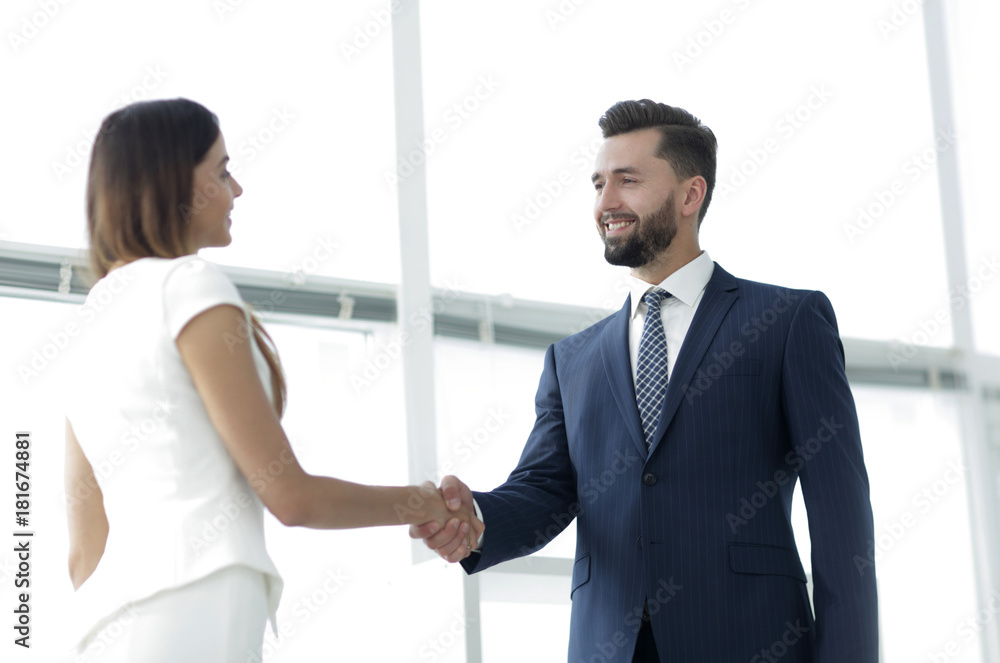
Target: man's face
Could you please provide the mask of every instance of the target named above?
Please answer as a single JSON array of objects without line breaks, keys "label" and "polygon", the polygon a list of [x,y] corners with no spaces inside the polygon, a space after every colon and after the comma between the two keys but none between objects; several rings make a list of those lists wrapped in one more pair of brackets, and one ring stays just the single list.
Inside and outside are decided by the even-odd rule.
[{"label": "man's face", "polygon": [[645,266],[668,248],[677,232],[677,225],[674,193],[678,183],[670,163],[655,156],[661,135],[657,129],[651,128],[619,135],[607,139],[598,154],[593,179],[596,194],[594,212],[598,230],[605,244],[605,258],[609,263],[633,268]]}]

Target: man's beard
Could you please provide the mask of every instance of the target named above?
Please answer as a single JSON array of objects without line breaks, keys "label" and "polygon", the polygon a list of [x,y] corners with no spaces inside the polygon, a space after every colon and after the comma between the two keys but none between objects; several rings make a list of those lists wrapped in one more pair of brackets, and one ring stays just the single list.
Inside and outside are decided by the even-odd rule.
[{"label": "man's beard", "polygon": [[[635,268],[645,266],[669,247],[677,232],[676,216],[673,208],[674,196],[672,191],[663,206],[649,215],[634,222],[638,227],[625,239],[608,241],[606,234],[602,233],[605,244],[605,258],[610,264]],[[614,220],[615,215],[607,215]],[[602,219],[602,229],[606,227]]]}]

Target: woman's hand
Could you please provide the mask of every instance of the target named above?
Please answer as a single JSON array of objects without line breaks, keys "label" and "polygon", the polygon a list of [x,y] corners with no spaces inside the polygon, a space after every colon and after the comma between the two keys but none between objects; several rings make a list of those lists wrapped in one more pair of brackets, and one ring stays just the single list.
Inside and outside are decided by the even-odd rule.
[{"label": "woman's hand", "polygon": [[[443,519],[428,519],[430,522],[410,524],[410,538],[425,540],[427,546],[449,562],[457,562],[469,556],[478,546],[479,539],[485,529],[484,523],[477,517],[471,491],[465,484],[455,477],[448,475],[442,481],[440,490],[434,487],[431,482],[426,482],[420,486],[421,493],[426,494],[434,509],[438,508],[438,499],[445,508]],[[439,512],[435,511],[435,515],[439,517]]]}]

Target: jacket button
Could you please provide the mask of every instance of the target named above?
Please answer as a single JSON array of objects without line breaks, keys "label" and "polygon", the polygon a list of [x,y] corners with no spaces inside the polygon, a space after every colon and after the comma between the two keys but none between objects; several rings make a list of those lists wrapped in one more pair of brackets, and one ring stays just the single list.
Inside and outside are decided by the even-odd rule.
[{"label": "jacket button", "polygon": [[641,535],[640,535],[637,540],[637,546],[638,548],[642,548],[642,539]]},{"label": "jacket button", "polygon": [[654,485],[657,481],[657,477],[651,473],[646,473],[643,477],[643,481],[645,485],[650,486]]}]

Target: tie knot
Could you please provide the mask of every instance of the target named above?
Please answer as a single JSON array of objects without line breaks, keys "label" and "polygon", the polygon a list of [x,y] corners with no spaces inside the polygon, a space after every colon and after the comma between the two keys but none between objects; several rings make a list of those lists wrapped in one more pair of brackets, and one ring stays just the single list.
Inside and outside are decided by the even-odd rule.
[{"label": "tie knot", "polygon": [[656,310],[659,308],[662,300],[671,297],[670,293],[666,291],[657,288],[653,288],[644,295],[644,299],[649,309]]}]

